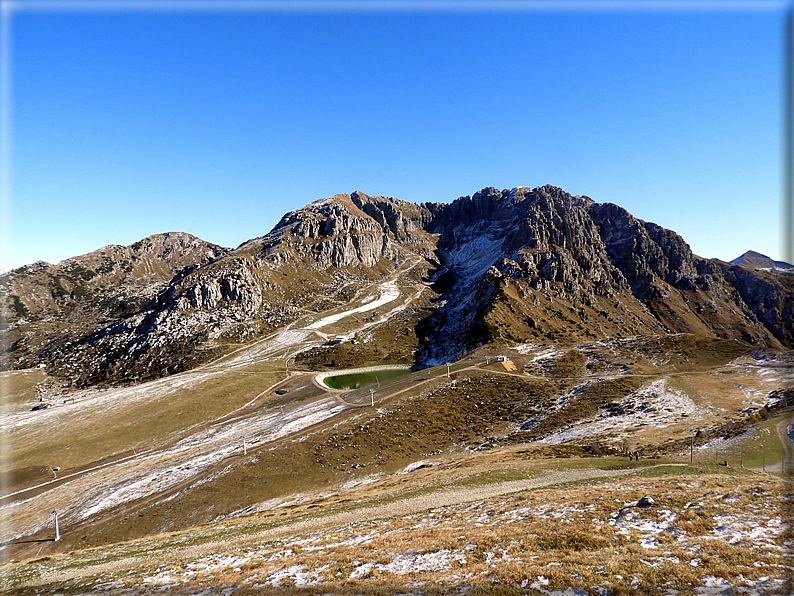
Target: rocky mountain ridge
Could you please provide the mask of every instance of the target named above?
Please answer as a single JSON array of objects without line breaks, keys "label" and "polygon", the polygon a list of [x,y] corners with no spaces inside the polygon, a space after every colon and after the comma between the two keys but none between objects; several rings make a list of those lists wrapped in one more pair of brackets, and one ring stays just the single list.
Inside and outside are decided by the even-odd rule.
[{"label": "rocky mountain ridge", "polygon": [[[0,277],[7,318],[8,360],[13,368],[47,362],[48,370],[80,385],[106,380],[148,378],[189,368],[216,353],[223,341],[246,342],[294,321],[300,316],[346,304],[364,284],[382,280],[413,260],[421,264],[411,274],[424,278],[436,294],[433,312],[416,323],[418,363],[444,362],[484,342],[538,341],[571,342],[587,338],[679,332],[734,339],[775,348],[794,345],[794,285],[789,277],[697,257],[678,234],[637,218],[616,205],[573,196],[554,186],[505,190],[487,188],[449,203],[413,203],[356,192],[324,198],[285,215],[271,232],[229,251],[184,235],[161,241],[145,239],[141,247],[115,247],[91,259],[113,264],[106,275],[79,262],[52,271],[39,264]],[[96,277],[116,290],[117,307],[100,309],[100,316],[84,315],[97,301],[82,302],[81,288],[97,286]],[[55,336],[34,332],[59,314],[85,321],[70,334]],[[145,259],[137,260],[122,255],[152,245]],[[34,273],[42,277],[34,283],[22,282]],[[61,294],[52,280],[60,280]]]},{"label": "rocky mountain ridge", "polygon": [[[432,316],[427,327],[443,331],[429,341],[421,357],[436,361],[466,348],[465,341],[446,347],[440,336],[462,337],[461,333],[445,333],[448,326],[472,329],[480,342],[500,338],[508,340],[574,341],[578,338],[649,333],[688,332],[774,345],[791,340],[791,324],[784,324],[783,312],[792,313],[791,299],[785,300],[785,279],[775,282],[747,279],[741,290],[726,282],[726,275],[735,278],[737,273],[717,262],[696,257],[679,234],[638,219],[617,205],[596,203],[587,197],[574,197],[556,187],[546,186],[533,189],[519,188],[508,191],[486,188],[473,196],[456,200],[433,220],[434,229],[440,230],[439,250],[459,280],[460,296]],[[467,270],[468,265],[491,250],[488,273]],[[769,301],[752,300],[756,311],[741,298],[756,290]],[[480,243],[467,250],[468,237]],[[775,320],[771,329],[758,319]],[[479,292],[466,291],[465,287],[477,287]],[[757,289],[764,283],[771,283],[762,290]],[[489,249],[481,244],[487,238]]]},{"label": "rocky mountain ridge", "polygon": [[206,242],[187,233],[169,232],[150,236],[127,246],[109,245],[87,254],[66,259],[54,265],[41,261],[18,268],[0,276],[0,294],[3,304],[3,334],[15,367],[31,366],[41,362],[44,351],[69,344],[119,319],[132,315],[157,296],[174,280],[228,253],[230,249]]}]

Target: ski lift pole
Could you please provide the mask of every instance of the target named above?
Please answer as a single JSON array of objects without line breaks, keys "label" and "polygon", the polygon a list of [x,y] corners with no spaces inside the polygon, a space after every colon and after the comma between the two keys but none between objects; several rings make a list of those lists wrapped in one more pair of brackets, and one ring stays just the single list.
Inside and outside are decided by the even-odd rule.
[{"label": "ski lift pole", "polygon": [[54,521],[55,535],[54,541],[59,541],[60,539],[59,522],[58,517],[58,513],[57,509],[53,509],[52,513],[54,517]]}]

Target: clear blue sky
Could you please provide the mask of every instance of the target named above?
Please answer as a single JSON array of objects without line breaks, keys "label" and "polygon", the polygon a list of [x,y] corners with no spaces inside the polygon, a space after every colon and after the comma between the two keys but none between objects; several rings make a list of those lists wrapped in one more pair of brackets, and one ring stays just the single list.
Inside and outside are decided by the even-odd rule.
[{"label": "clear blue sky", "polygon": [[783,10],[667,11],[642,10],[536,11],[272,11],[25,10],[23,1],[9,18],[11,114],[7,253],[2,266],[18,266],[41,259],[53,262],[112,243],[128,244],[157,231],[184,231],[231,248],[268,232],[284,213],[324,196],[357,190],[415,201],[449,201],[484,187],[557,185],[572,193],[622,205],[637,216],[679,232],[700,256],[730,259],[751,248],[781,259]]}]

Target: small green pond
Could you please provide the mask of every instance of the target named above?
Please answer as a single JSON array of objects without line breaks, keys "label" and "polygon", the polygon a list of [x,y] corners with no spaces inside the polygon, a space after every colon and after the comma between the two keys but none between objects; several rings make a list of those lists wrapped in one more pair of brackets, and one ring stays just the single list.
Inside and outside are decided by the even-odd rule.
[{"label": "small green pond", "polygon": [[324,382],[330,388],[341,390],[349,390],[356,389],[414,372],[407,368],[405,369],[386,369],[331,376],[325,377]]}]

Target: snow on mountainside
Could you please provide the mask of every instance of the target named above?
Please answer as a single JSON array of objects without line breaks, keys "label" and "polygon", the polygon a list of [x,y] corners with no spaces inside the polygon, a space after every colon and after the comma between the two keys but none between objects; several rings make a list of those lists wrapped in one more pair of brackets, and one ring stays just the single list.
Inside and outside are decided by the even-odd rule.
[{"label": "snow on mountainside", "polygon": [[[37,264],[2,276],[2,296],[8,324],[3,331],[12,368],[46,362],[49,371],[77,385],[155,377],[192,367],[218,353],[226,343],[247,343],[286,326],[307,313],[321,314],[348,305],[368,284],[385,282],[402,270],[427,284],[435,296],[421,319],[404,319],[415,330],[417,363],[448,361],[485,342],[556,342],[614,336],[684,332],[776,347],[794,344],[794,311],[791,278],[697,257],[676,233],[636,218],[617,205],[596,203],[584,196],[574,197],[557,187],[487,189],[449,203],[414,204],[388,197],[372,197],[360,192],[323,198],[288,214],[265,236],[249,240],[231,252],[183,234],[146,240],[129,247],[109,247],[55,266]],[[68,319],[68,330],[55,323]]]}]

